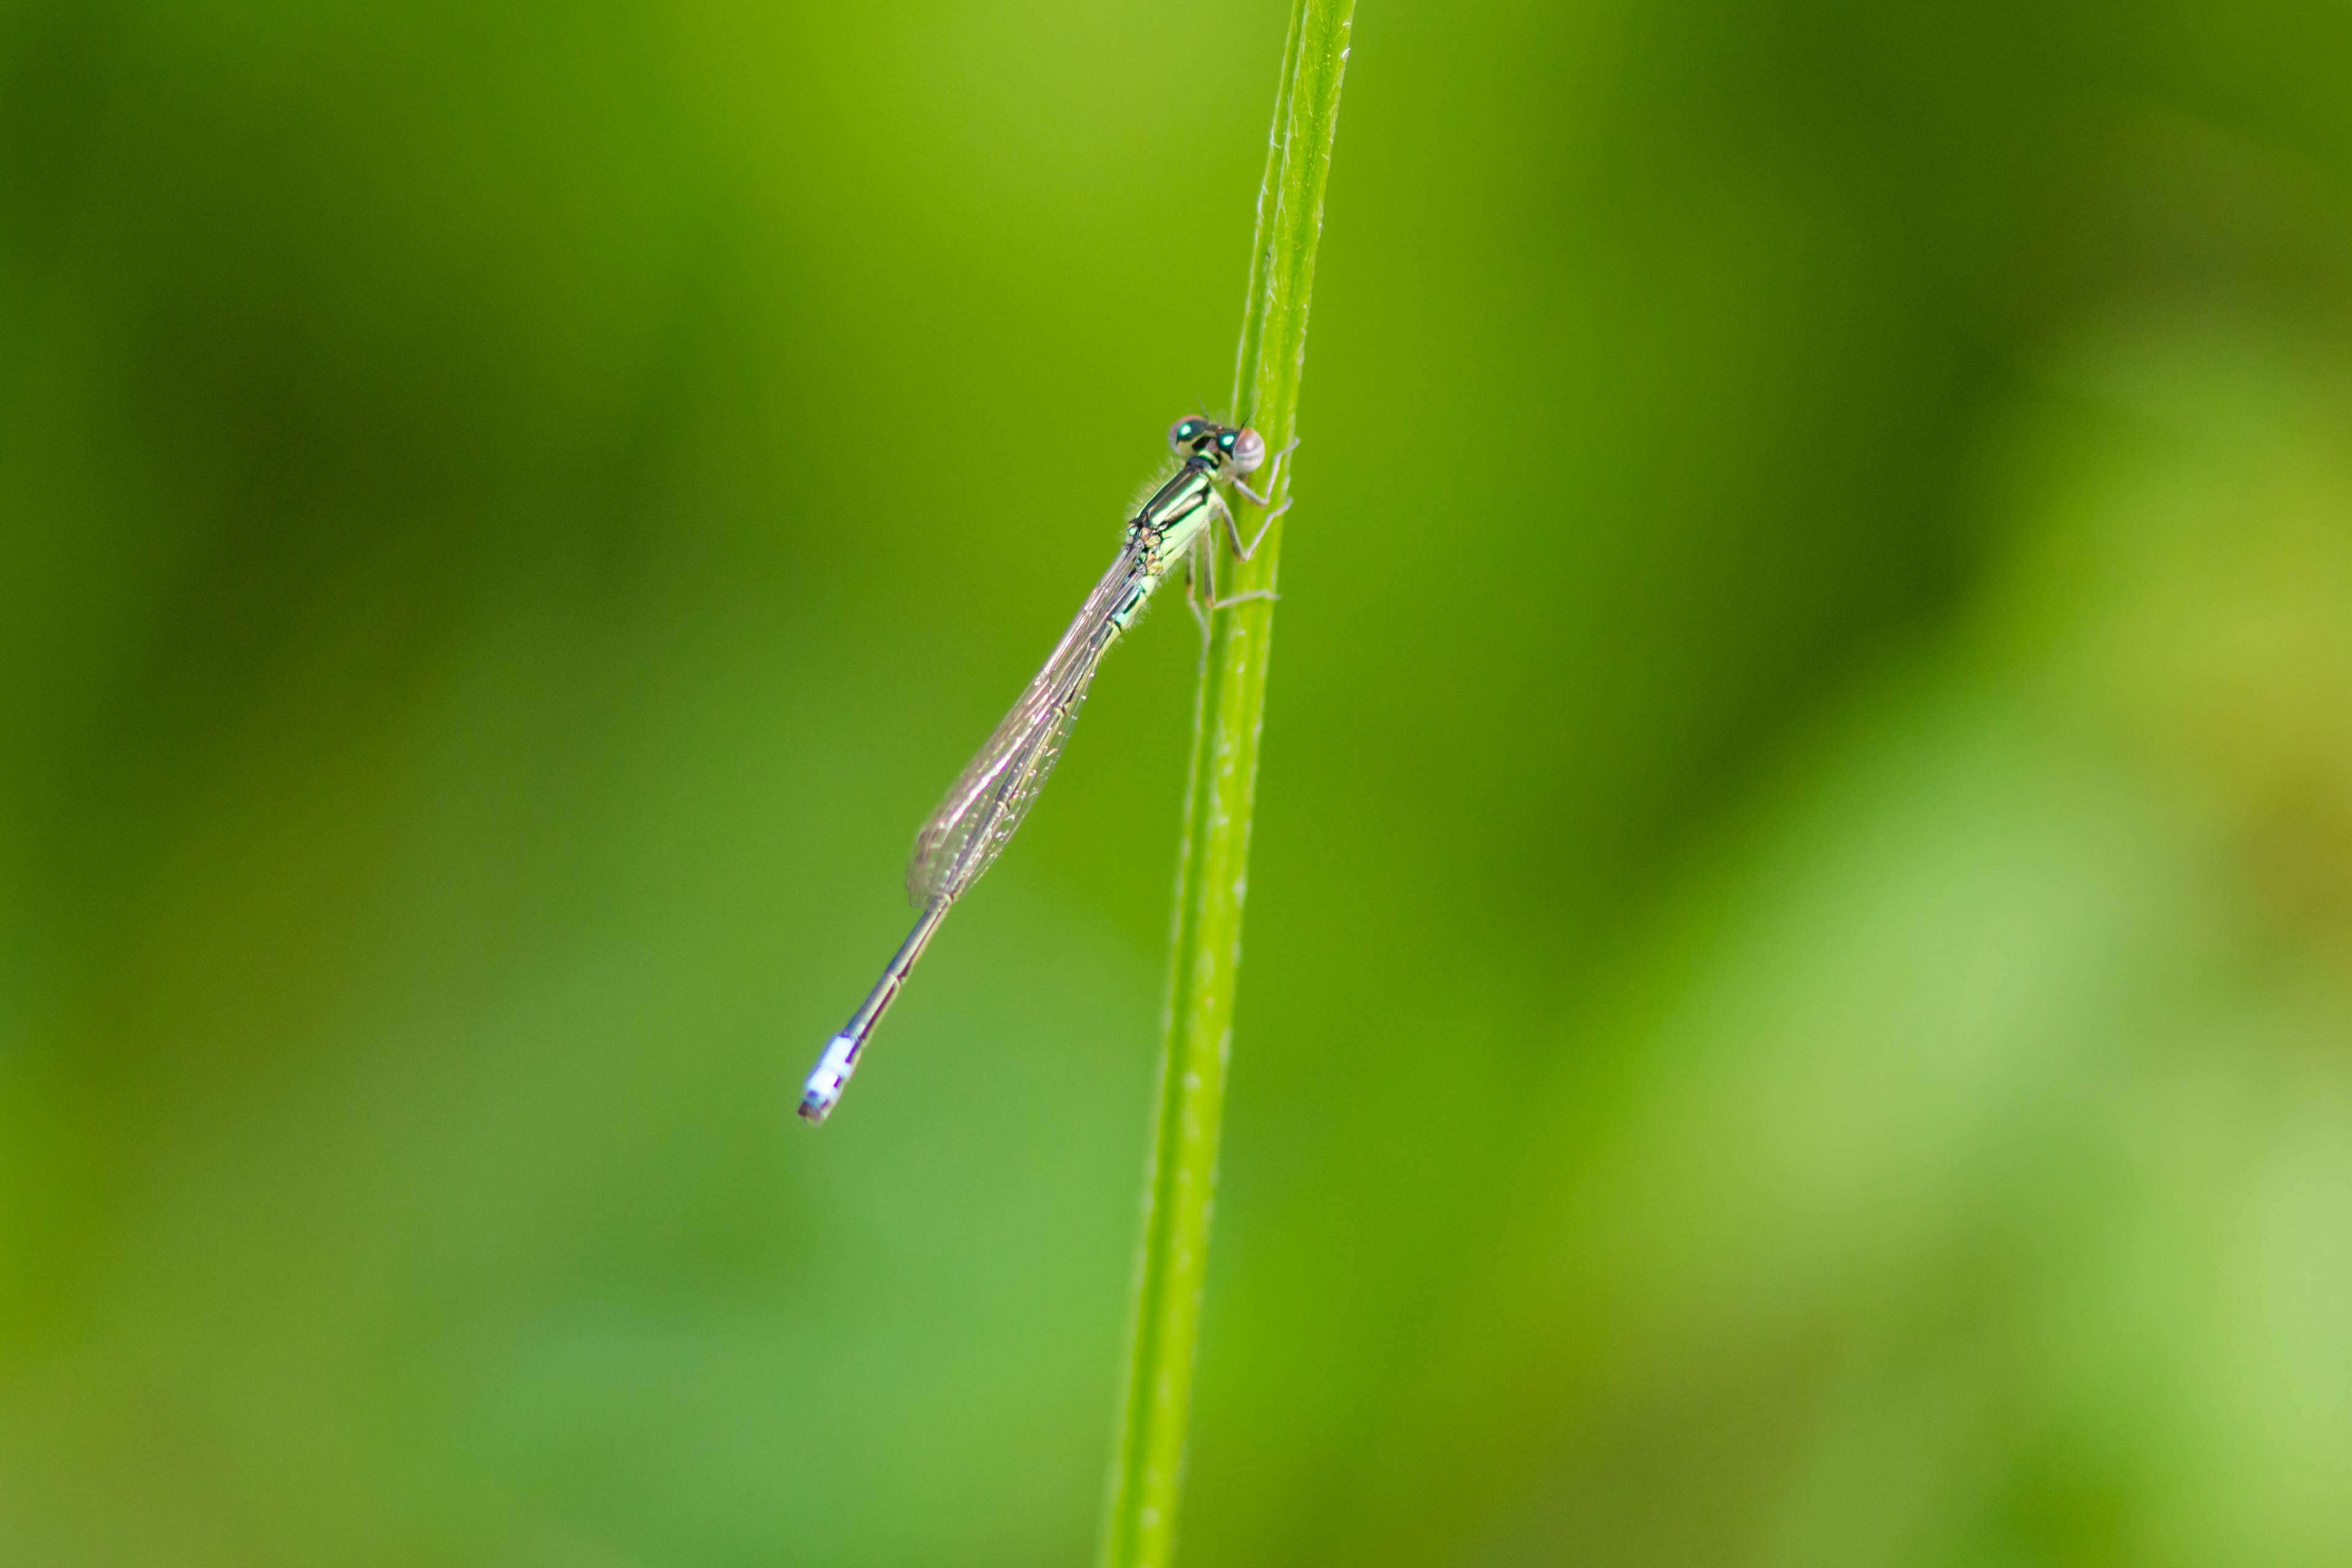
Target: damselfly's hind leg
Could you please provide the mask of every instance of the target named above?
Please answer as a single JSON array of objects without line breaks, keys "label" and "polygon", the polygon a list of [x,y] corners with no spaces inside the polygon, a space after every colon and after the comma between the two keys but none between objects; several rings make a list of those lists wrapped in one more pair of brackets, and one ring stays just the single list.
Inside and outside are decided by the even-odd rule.
[{"label": "damselfly's hind leg", "polygon": [[[1205,600],[1195,603],[1195,612],[1201,619],[1205,632],[1208,623],[1202,603],[1205,603],[1206,611],[1214,611],[1257,600],[1275,601],[1281,597],[1276,591],[1270,589],[1253,591],[1223,598],[1217,597],[1215,583],[1215,540],[1213,533],[1203,533],[1189,556],[1191,580],[1204,589]],[[1231,514],[1226,514],[1229,526]]]}]

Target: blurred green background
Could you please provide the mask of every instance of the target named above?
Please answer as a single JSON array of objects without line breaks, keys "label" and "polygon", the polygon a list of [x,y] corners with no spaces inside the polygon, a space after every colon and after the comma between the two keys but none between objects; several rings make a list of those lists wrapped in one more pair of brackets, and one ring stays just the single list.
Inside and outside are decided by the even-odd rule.
[{"label": "blurred green background", "polygon": [[[1043,809],[942,935],[841,1116],[819,1135],[789,1115],[798,1080],[906,927],[898,879],[909,835],[1107,562],[1168,423],[1227,388],[1283,5],[7,0],[0,29],[0,1560],[14,1564],[1082,1564],[1093,1551],[1131,1270],[1197,633],[1165,608],[1113,659]],[[1285,573],[1183,1560],[1206,1564],[2335,1564],[2352,1556],[2352,15],[2335,4],[1364,3],[1330,187]]]}]

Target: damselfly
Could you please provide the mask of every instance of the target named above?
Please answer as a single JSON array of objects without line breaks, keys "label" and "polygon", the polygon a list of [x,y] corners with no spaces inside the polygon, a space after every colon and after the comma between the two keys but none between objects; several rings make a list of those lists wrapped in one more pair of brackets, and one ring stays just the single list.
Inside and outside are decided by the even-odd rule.
[{"label": "damselfly", "polygon": [[1267,499],[1244,483],[1266,459],[1265,441],[1255,429],[1188,417],[1171,427],[1168,437],[1181,464],[1128,521],[1123,549],[1086,601],[1040,672],[921,827],[907,875],[907,892],[921,915],[866,999],[842,1031],[828,1042],[805,1084],[798,1113],[821,1124],[837,1103],[876,1025],[896,997],[949,908],[987,870],[1020,825],[1056,762],[1100,661],[1179,563],[1187,565],[1193,606],[1206,626],[1209,612],[1246,599],[1273,597],[1266,590],[1220,600],[1215,591],[1216,522],[1221,520],[1236,556],[1248,560],[1265,529],[1245,545],[1222,483],[1264,507]]}]

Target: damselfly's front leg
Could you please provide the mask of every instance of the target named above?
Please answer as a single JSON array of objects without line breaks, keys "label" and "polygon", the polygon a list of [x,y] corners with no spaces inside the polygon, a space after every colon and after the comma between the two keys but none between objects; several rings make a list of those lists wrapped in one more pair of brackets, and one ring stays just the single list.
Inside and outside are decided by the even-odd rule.
[{"label": "damselfly's front leg", "polygon": [[[1245,561],[1251,559],[1273,522],[1290,508],[1292,497],[1286,496],[1282,505],[1267,513],[1255,537],[1245,546],[1240,538],[1238,526],[1231,508],[1219,500],[1219,507],[1225,521],[1227,532],[1238,558]],[[1299,438],[1294,435],[1292,441],[1275,455],[1266,483],[1266,494],[1263,495],[1248,486],[1240,477],[1234,476],[1230,481],[1240,494],[1261,507],[1268,506],[1268,498],[1277,480],[1281,463],[1297,446]]]}]

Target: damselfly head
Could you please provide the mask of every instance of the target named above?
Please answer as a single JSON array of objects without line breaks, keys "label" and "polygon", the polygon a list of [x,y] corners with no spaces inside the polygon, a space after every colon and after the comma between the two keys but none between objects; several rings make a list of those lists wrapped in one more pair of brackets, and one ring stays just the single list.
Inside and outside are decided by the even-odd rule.
[{"label": "damselfly head", "polygon": [[1229,468],[1237,475],[1245,476],[1256,470],[1265,461],[1265,442],[1253,428],[1226,426],[1195,415],[1177,422],[1169,431],[1170,446],[1181,456],[1209,457],[1220,469]]}]

